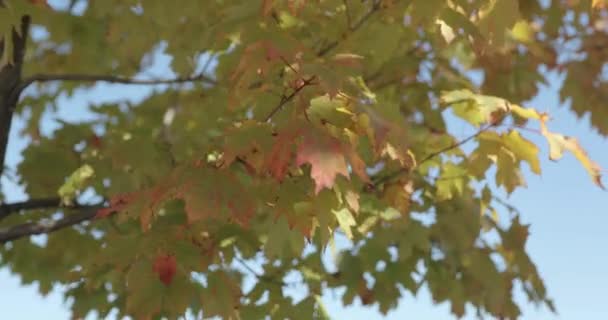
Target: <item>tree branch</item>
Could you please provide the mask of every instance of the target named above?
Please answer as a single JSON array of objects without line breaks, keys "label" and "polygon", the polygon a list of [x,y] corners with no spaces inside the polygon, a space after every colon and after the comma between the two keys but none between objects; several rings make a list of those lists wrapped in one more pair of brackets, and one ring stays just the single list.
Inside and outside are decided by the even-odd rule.
[{"label": "tree branch", "polygon": [[172,79],[158,79],[142,80],[124,77],[108,75],[75,74],[60,74],[56,75],[38,74],[31,76],[23,80],[20,85],[20,90],[24,89],[28,86],[35,82],[67,81],[98,82],[103,82],[136,85],[148,85],[173,84],[202,81],[209,84],[216,85],[217,83],[215,80],[201,73],[197,75],[189,77],[180,77]]},{"label": "tree branch", "polygon": [[78,210],[79,212],[64,216],[63,218],[56,220],[46,220],[46,219],[35,222],[26,223],[11,227],[0,229],[0,243],[3,243],[32,235],[45,234],[49,233],[78,224],[82,222],[94,219],[97,213],[98,209],[102,208],[102,205],[90,205],[88,206],[81,206]]},{"label": "tree branch", "polygon": [[[0,177],[3,171],[7,145],[12,122],[13,113],[16,107],[20,92],[19,90],[21,79],[22,66],[24,58],[30,23],[30,16],[24,15],[21,19],[21,23],[18,30],[14,26],[11,33],[12,40],[12,48],[7,44],[11,43],[8,39],[0,39],[0,56],[7,54],[12,57],[12,61],[8,61],[5,65],[0,65]],[[6,53],[12,49],[12,53]]]},{"label": "tree branch", "polygon": [[12,214],[27,210],[46,209],[59,208],[61,201],[58,197],[51,197],[53,198],[48,198],[32,199],[20,202],[12,203],[5,203],[0,205],[0,221],[5,218]]}]

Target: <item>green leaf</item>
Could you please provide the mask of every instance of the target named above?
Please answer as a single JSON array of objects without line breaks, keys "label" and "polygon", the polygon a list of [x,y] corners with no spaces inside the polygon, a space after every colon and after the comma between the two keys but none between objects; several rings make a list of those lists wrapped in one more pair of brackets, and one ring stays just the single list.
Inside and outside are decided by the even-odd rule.
[{"label": "green leaf", "polygon": [[493,123],[499,120],[503,114],[510,110],[510,103],[504,99],[498,97],[476,94],[468,90],[457,90],[453,91],[445,92],[441,94],[441,102],[446,105],[451,105],[455,114],[458,116],[474,125],[478,126],[484,123]]},{"label": "green leaf", "polygon": [[504,44],[507,32],[509,30],[513,27],[519,18],[519,8],[518,1],[502,0],[490,0],[485,7],[480,10],[480,15],[481,17],[478,23],[480,31],[488,40],[492,45],[501,46]]},{"label": "green leaf", "polygon": [[72,204],[74,198],[77,194],[86,184],[94,175],[94,169],[89,165],[85,164],[79,168],[71,174],[63,185],[59,188],[58,193],[64,204],[68,205]]},{"label": "green leaf", "polygon": [[539,151],[538,147],[528,140],[524,139],[517,130],[510,130],[509,133],[503,136],[503,140],[504,146],[514,153],[517,158],[527,162],[534,173],[539,174],[541,173],[540,162],[538,157]]},{"label": "green leaf", "polygon": [[437,179],[436,185],[437,189],[437,200],[445,200],[450,199],[454,197],[460,196],[463,192],[465,187],[468,183],[468,179],[467,172],[465,168],[456,164],[449,162],[443,166],[441,174]]},{"label": "green leaf", "polygon": [[329,123],[339,127],[348,127],[352,122],[353,113],[349,111],[345,101],[337,97],[331,99],[327,94],[313,99],[310,101],[310,105],[308,113],[310,119],[320,124]]}]

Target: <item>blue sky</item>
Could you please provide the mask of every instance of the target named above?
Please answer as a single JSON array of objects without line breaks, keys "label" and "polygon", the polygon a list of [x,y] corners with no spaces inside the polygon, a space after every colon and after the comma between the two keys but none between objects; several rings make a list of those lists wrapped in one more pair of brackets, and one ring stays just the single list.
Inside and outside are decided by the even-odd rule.
[{"label": "blue sky", "polygon": [[[608,319],[608,307],[605,302],[608,295],[608,256],[606,249],[608,241],[608,193],[594,186],[585,171],[572,155],[567,155],[557,163],[548,160],[547,143],[540,137],[524,132],[526,136],[541,146],[543,174],[539,177],[526,172],[528,188],[515,191],[508,200],[522,212],[522,222],[531,224],[528,250],[546,283],[550,295],[555,301],[559,314],[555,315],[544,309],[537,309],[520,297],[523,307],[524,319],[534,320],[565,319]],[[54,292],[46,297],[39,296],[35,285],[21,286],[18,278],[13,276],[5,269],[0,269],[0,316],[4,319],[69,319],[69,310],[59,292]],[[608,167],[608,140],[596,134],[589,128],[587,119],[578,120],[566,107],[559,105],[557,91],[560,78],[552,77],[551,86],[543,88],[540,95],[527,105],[549,112],[554,118],[549,127],[553,131],[577,137],[593,159],[604,167]],[[363,307],[358,304],[344,308],[328,294],[324,298],[327,308],[334,319],[451,319],[448,304],[433,305],[427,291],[423,289],[416,297],[406,293],[398,308],[382,318],[375,307]],[[151,88],[138,86],[104,85],[90,93],[79,94],[70,99],[61,98],[58,114],[46,114],[42,132],[51,130],[54,126],[53,117],[74,121],[87,117],[86,108],[89,101],[108,101],[107,92],[111,92],[117,97],[127,97],[135,101],[144,97]],[[16,135],[24,123],[17,119],[12,129],[6,163],[12,167],[21,160],[20,152],[28,143]],[[9,200],[18,200],[24,197],[22,190],[3,177],[1,181],[3,190]],[[473,128],[454,122],[450,124],[453,132],[463,137],[472,132]],[[167,76],[166,69],[161,68],[158,73]]]}]

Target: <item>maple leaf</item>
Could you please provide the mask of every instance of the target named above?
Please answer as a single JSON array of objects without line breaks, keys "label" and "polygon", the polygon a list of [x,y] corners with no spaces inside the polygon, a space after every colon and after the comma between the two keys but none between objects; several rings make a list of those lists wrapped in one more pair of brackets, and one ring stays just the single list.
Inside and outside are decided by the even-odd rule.
[{"label": "maple leaf", "polygon": [[175,192],[175,198],[184,200],[186,214],[190,223],[210,218],[239,223],[241,225],[246,226],[255,213],[253,201],[236,176],[227,171],[204,167],[202,168],[191,168],[183,171],[182,184]]},{"label": "maple leaf", "polygon": [[144,196],[143,200],[147,202],[147,205],[144,205],[140,214],[140,223],[143,230],[147,230],[151,227],[152,219],[164,203],[172,197],[173,183],[166,181],[162,181],[162,182],[144,192]]},{"label": "maple leaf", "polygon": [[257,172],[265,165],[265,155],[268,151],[272,142],[271,127],[267,124],[261,124],[254,121],[247,121],[229,129],[225,134],[224,153],[222,158],[223,166],[228,166],[237,158],[241,161],[246,163]]},{"label": "maple leaf", "polygon": [[153,266],[153,270],[158,276],[161,282],[167,286],[169,286],[171,283],[176,271],[176,259],[174,255],[168,254],[161,254],[155,257]]},{"label": "maple leaf", "polygon": [[339,174],[349,178],[349,174],[345,157],[343,153],[343,147],[337,139],[325,135],[317,134],[308,134],[303,141],[298,147],[297,156],[297,166],[307,163],[311,164],[311,176],[315,182],[315,194],[317,194],[324,188],[332,188],[334,184],[336,176]]},{"label": "maple leaf", "polygon": [[90,166],[85,164],[79,168],[71,174],[63,185],[59,188],[58,193],[62,200],[63,204],[72,204],[73,199],[86,184],[86,182],[92,178],[94,174],[94,169]]},{"label": "maple leaf", "polygon": [[348,190],[345,195],[344,197],[349,207],[356,213],[358,213],[360,208],[360,195],[352,190]]},{"label": "maple leaf", "polygon": [[102,208],[98,210],[96,214],[96,218],[103,218],[107,217],[116,212],[123,211],[131,201],[130,197],[131,198],[129,194],[118,194],[111,197],[109,202],[109,206],[106,208]]},{"label": "maple leaf", "polygon": [[474,125],[478,126],[484,123],[498,123],[506,111],[510,111],[511,105],[507,100],[498,97],[476,94],[466,89],[458,90],[443,92],[441,96],[441,103],[447,105],[451,105],[455,114]]},{"label": "maple leaf", "polygon": [[273,177],[279,181],[282,181],[286,173],[293,155],[294,141],[298,136],[300,132],[299,125],[297,124],[290,124],[275,135],[275,140],[273,146],[266,159],[266,165],[272,177]]},{"label": "maple leaf", "polygon": [[604,190],[605,188],[602,182],[601,167],[596,163],[590,159],[587,153],[580,145],[577,139],[548,131],[547,127],[545,123],[548,119],[547,114],[541,118],[541,132],[545,137],[549,143],[550,153],[549,157],[551,160],[556,161],[563,157],[564,150],[572,153],[578,160],[580,162],[591,177],[594,183]]}]

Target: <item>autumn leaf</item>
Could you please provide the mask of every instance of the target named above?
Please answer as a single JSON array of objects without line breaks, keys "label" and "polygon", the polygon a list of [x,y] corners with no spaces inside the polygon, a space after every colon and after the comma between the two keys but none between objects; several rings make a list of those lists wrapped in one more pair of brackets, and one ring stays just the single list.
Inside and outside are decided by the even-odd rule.
[{"label": "autumn leaf", "polygon": [[274,135],[274,141],[273,146],[266,159],[266,165],[272,177],[279,181],[282,181],[287,171],[293,157],[295,153],[294,148],[294,142],[298,137],[301,131],[297,125],[291,124]]},{"label": "autumn leaf", "polygon": [[497,123],[505,113],[510,111],[511,105],[508,101],[499,97],[476,94],[467,89],[460,90],[448,91],[442,93],[441,98],[441,103],[447,105],[451,105],[456,115],[469,122],[474,125],[478,126],[484,123]]},{"label": "autumn leaf", "polygon": [[300,166],[306,163],[311,164],[311,176],[316,185],[315,192],[317,194],[324,188],[332,188],[334,184],[336,176],[339,174],[349,178],[349,173],[345,157],[343,153],[343,148],[339,141],[335,138],[320,134],[312,133],[304,137],[303,141],[298,147],[296,164]]},{"label": "autumn leaf", "polygon": [[174,197],[178,199],[183,199],[185,203],[185,211],[190,223],[202,220],[211,219],[233,222],[246,226],[254,215],[254,203],[237,177],[227,172],[209,168],[190,168],[183,172],[185,179],[182,186],[177,186]]},{"label": "autumn leaf", "polygon": [[129,204],[134,200],[132,199],[137,197],[137,194],[129,193],[123,194],[117,194],[113,196],[109,199],[109,205],[107,208],[103,208],[98,210],[96,216],[98,218],[103,218],[107,217],[112,214],[118,212],[125,210]]},{"label": "autumn leaf", "polygon": [[549,143],[549,158],[554,161],[561,159],[566,151],[571,152],[583,166],[592,179],[594,183],[604,190],[605,188],[602,182],[602,178],[601,174],[602,170],[600,166],[589,158],[588,154],[580,145],[577,139],[548,131],[547,127],[545,123],[549,118],[546,116],[541,119],[541,131]]},{"label": "autumn leaf", "polygon": [[176,259],[174,255],[168,254],[161,254],[156,257],[154,261],[153,268],[154,272],[157,274],[159,279],[164,285],[169,286],[171,283],[176,271]]}]

